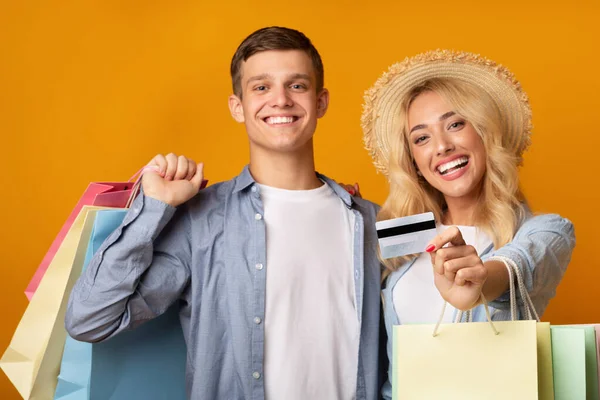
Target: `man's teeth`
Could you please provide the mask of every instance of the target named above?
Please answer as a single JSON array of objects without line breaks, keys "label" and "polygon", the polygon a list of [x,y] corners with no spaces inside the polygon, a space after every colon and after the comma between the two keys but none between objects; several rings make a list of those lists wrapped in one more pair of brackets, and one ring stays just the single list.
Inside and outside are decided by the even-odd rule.
[{"label": "man's teeth", "polygon": [[284,124],[291,123],[294,121],[294,117],[283,117],[280,116],[276,117],[270,117],[266,118],[266,122],[269,124]]},{"label": "man's teeth", "polygon": [[469,161],[467,157],[462,157],[457,159],[456,159],[447,163],[443,164],[438,167],[438,171],[442,174],[443,174],[450,169],[454,168],[460,165],[465,164]]}]

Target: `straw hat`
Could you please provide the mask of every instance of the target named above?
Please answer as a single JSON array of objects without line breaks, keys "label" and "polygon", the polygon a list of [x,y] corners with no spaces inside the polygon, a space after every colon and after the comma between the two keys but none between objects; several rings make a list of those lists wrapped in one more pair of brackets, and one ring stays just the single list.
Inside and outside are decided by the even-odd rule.
[{"label": "straw hat", "polygon": [[485,90],[497,104],[501,113],[506,119],[507,131],[503,133],[503,143],[505,147],[513,150],[521,164],[523,151],[530,145],[531,123],[531,111],[527,95],[512,73],[504,67],[476,54],[446,50],[437,50],[416,55],[390,67],[365,94],[361,122],[365,147],[369,152],[377,169],[388,176],[388,156],[391,148],[385,133],[396,126],[401,101],[413,88],[432,78],[452,78],[468,82]]}]

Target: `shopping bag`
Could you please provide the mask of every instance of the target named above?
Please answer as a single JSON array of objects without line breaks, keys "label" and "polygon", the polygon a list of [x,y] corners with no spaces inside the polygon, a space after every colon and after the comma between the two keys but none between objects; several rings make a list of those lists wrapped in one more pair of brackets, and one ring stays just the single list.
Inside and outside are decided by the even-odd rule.
[{"label": "shopping bag", "polygon": [[[446,324],[398,325],[393,327],[393,362],[392,392],[393,398],[405,400],[416,399],[499,399],[516,398],[522,400],[552,399],[552,360],[550,356],[550,328],[548,323],[540,323],[526,291],[519,271],[515,264],[503,259],[509,273],[512,321],[492,321],[485,304],[488,322],[475,322]],[[515,279],[518,283],[523,305],[523,311],[528,320],[516,321],[517,309]]]},{"label": "shopping bag", "polygon": [[[509,280],[509,287],[511,320],[516,321],[519,310],[525,320],[533,320],[537,321],[536,329],[537,335],[537,355],[538,377],[538,398],[541,400],[554,400],[554,385],[551,334],[551,327],[549,323],[545,322],[541,322],[526,288],[522,274],[514,261],[509,258],[499,256],[491,258],[504,263],[507,269]],[[522,306],[520,311],[519,304],[517,300],[517,293],[519,293]]]},{"label": "shopping bag", "polygon": [[594,400],[599,400],[598,379],[598,352],[595,326],[571,325],[562,326],[552,326],[552,347],[554,364],[555,396],[556,400],[575,400],[579,399]]},{"label": "shopping bag", "polygon": [[538,400],[537,360],[537,339],[536,322],[532,320],[493,322],[499,334],[494,333],[488,322],[445,324],[441,326],[437,335],[433,337],[434,325],[402,325],[394,326],[393,399],[457,399],[466,400],[518,398],[524,400]]},{"label": "shopping bag", "polygon": [[539,400],[555,400],[554,391],[553,366],[551,340],[551,327],[549,322],[538,322],[536,327],[537,335],[537,354],[538,376],[538,392]]},{"label": "shopping bag", "polygon": [[[73,339],[67,334],[55,393],[54,398],[64,400],[89,399],[89,380],[91,376],[91,365],[89,361],[91,358],[91,345],[85,342],[81,342]],[[86,268],[94,254],[93,240],[96,235],[97,228],[95,219],[82,268],[82,274]]]},{"label": "shopping bag", "polygon": [[[178,309],[175,305],[164,314],[130,331],[124,332],[105,342],[91,344],[77,341],[67,336],[58,383],[54,399],[67,400],[96,400],[145,399],[160,398],[180,400],[186,399],[185,382],[186,348],[178,316]],[[88,247],[85,266],[106,239],[122,222],[127,210],[104,210],[97,213]]]},{"label": "shopping bag", "polygon": [[131,178],[129,182],[102,182],[90,183],[63,225],[57,236],[55,238],[29,283],[25,291],[26,296],[30,300],[37,289],[50,263],[54,257],[75,219],[84,205],[89,205],[121,208],[126,207],[131,198],[135,193],[134,187],[136,183],[131,181],[139,175],[139,172]]},{"label": "shopping bag", "polygon": [[598,386],[598,390],[600,394],[600,324],[598,324],[594,325],[594,326],[596,338],[596,348],[597,352],[596,356],[597,362],[597,368],[599,372],[598,382],[599,382]]},{"label": "shopping bag", "polygon": [[110,340],[92,345],[92,371],[90,393],[90,400],[160,399],[179,400],[186,400],[186,348],[179,318],[177,306],[172,306],[165,314],[147,322],[133,330],[125,332]]},{"label": "shopping bag", "polygon": [[46,273],[16,329],[9,346],[0,360],[0,366],[24,399],[51,399],[54,394],[66,336],[64,321],[68,296],[81,271],[96,212],[100,207],[84,206],[75,219],[47,269]]},{"label": "shopping bag", "polygon": [[600,394],[600,324],[595,324],[597,325],[594,325],[596,340],[596,347],[597,355],[596,353],[597,364],[597,368],[599,372],[598,382],[599,382],[598,386],[598,390]]}]

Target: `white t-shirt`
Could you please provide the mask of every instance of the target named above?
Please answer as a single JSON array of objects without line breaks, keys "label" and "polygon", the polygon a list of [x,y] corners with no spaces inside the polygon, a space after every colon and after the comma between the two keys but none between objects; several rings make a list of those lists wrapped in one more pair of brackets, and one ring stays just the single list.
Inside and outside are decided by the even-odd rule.
[{"label": "white t-shirt", "polygon": [[259,185],[263,202],[267,244],[266,281],[264,379],[266,400],[354,399],[356,391],[359,340],[360,332],[356,306],[353,273],[353,234],[354,216],[328,185],[324,185],[316,189],[303,191],[291,191]]},{"label": "white t-shirt", "polygon": [[[395,310],[401,324],[418,323],[436,323],[440,315],[444,301],[434,283],[434,272],[429,253],[423,252],[409,269],[398,281],[393,289],[393,301]],[[466,243],[475,247],[479,255],[493,242],[484,232],[473,226],[458,226]],[[442,322],[452,322],[454,318],[455,308],[449,304],[447,304]],[[437,229],[438,234],[450,227],[438,224]]]}]

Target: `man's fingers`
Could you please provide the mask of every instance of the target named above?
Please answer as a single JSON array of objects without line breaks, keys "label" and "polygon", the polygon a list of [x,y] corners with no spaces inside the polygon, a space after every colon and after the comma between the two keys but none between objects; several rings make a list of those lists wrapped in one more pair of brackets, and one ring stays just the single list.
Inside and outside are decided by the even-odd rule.
[{"label": "man's fingers", "polygon": [[356,194],[356,189],[351,185],[342,183],[338,183],[341,187],[345,189],[349,194],[354,195]]},{"label": "man's fingers", "polygon": [[178,164],[178,158],[175,154],[171,153],[169,153],[166,157],[165,156],[167,164],[165,174],[165,179],[169,180],[173,180],[174,177],[177,170]]},{"label": "man's fingers", "polygon": [[197,164],[195,173],[193,177],[192,177],[190,181],[193,185],[193,187],[197,190],[199,190],[203,180],[204,175],[203,174],[203,163],[198,163],[200,164]]},{"label": "man's fingers", "polygon": [[188,161],[186,157],[184,156],[180,156],[178,157],[177,158],[177,165],[175,173],[173,176],[174,180],[181,180],[185,178],[187,176],[188,172]]},{"label": "man's fingers", "polygon": [[[168,155],[164,156],[160,154],[155,156],[144,169],[142,173],[151,172],[155,172],[167,180],[190,180],[196,175],[197,169],[197,164],[192,160],[182,155],[178,156],[170,152]],[[200,179],[201,184],[202,179]]]},{"label": "man's fingers", "polygon": [[187,180],[191,180],[195,174],[197,169],[197,164],[192,160],[188,158],[187,160],[188,166],[188,172],[186,177],[184,178]]},{"label": "man's fingers", "polygon": [[148,165],[149,166],[156,166],[158,169],[157,173],[162,176],[164,177],[164,176],[166,172],[167,163],[165,158],[162,154],[158,154],[152,159]]}]

